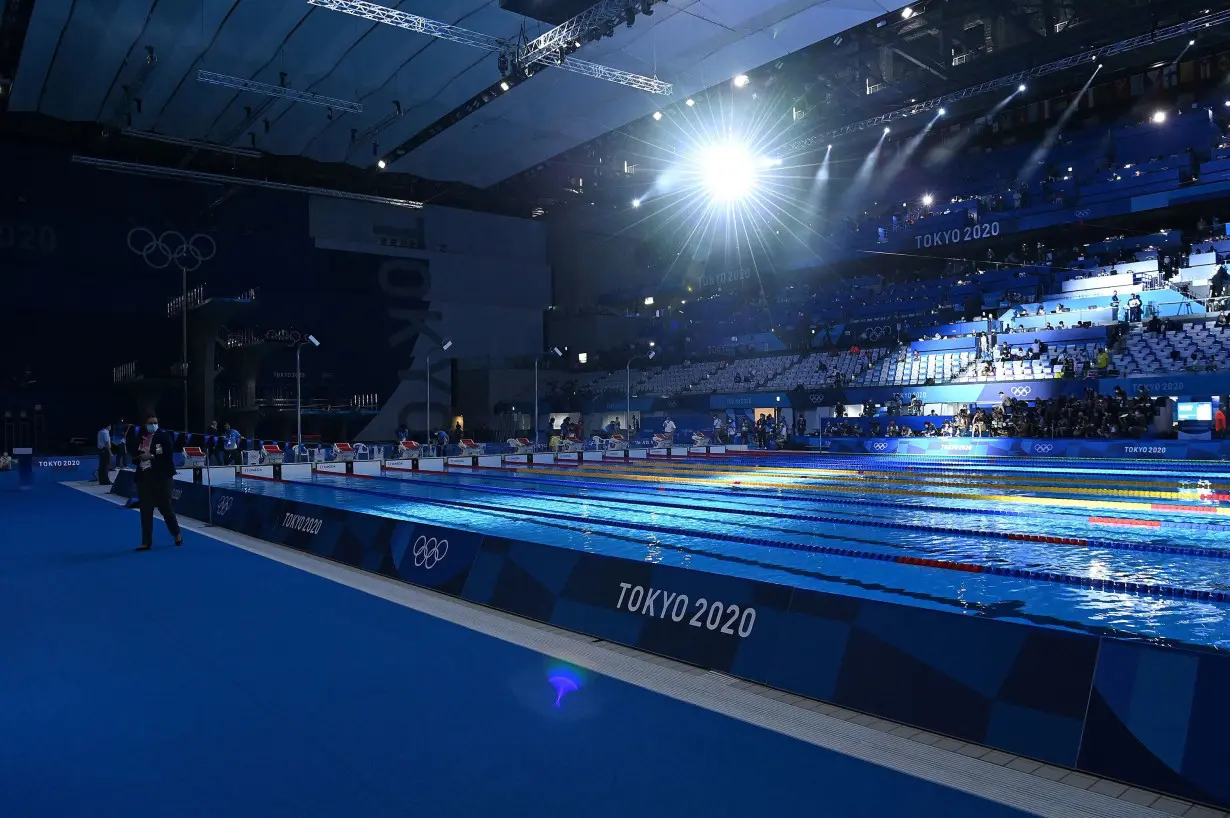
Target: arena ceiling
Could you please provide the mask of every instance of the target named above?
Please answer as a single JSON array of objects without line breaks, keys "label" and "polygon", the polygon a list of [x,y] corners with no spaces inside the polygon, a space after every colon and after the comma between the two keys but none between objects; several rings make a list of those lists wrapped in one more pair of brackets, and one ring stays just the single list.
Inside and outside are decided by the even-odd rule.
[{"label": "arena ceiling", "polygon": [[[34,112],[60,121],[93,123],[118,131],[130,129],[327,162],[367,167],[501,80],[496,54],[290,0],[40,0],[33,7],[8,102],[9,112]],[[578,50],[577,58],[671,82],[678,99],[900,8],[903,0],[672,0],[653,5],[654,14]],[[484,188],[656,110],[664,98],[614,83],[552,68],[518,84],[391,161],[388,170]],[[534,37],[551,26],[507,11],[495,0],[386,0],[389,6],[500,38]],[[350,113],[197,81],[201,70],[361,103],[362,113]]]}]

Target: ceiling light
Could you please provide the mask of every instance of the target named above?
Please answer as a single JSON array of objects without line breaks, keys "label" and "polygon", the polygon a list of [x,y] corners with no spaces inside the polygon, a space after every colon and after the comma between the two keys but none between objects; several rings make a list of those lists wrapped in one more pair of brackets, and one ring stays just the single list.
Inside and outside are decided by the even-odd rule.
[{"label": "ceiling light", "polygon": [[731,203],[742,199],[754,192],[759,174],[758,170],[761,164],[746,147],[733,144],[715,146],[703,151],[699,158],[699,168],[704,186],[712,199],[716,202]]},{"label": "ceiling light", "polygon": [[633,199],[631,203],[633,208],[639,208],[641,201],[639,198],[635,198],[637,199]]},{"label": "ceiling light", "polygon": [[912,8],[907,7],[902,10],[901,14],[902,18],[907,20],[914,16],[914,12]]},{"label": "ceiling light", "polygon": [[1026,85],[1021,83],[1018,87],[1018,92],[1024,92],[1026,89]]},{"label": "ceiling light", "polygon": [[696,102],[692,99],[688,97],[685,104],[690,107],[694,106]]},{"label": "ceiling light", "polygon": [[886,126],[883,131],[884,134],[886,134],[890,133],[890,127]]},{"label": "ceiling light", "polygon": [[742,88],[748,85],[751,79],[745,74],[741,74],[736,76],[733,81],[736,88]]},{"label": "ceiling light", "polygon": [[939,116],[943,116],[947,113],[945,108],[941,108],[937,111]]},{"label": "ceiling light", "polygon": [[1165,122],[1167,116],[1165,112],[1159,110],[1154,113],[1151,118],[1152,122],[1156,124],[1160,124]]},{"label": "ceiling light", "polygon": [[381,159],[377,161],[377,165],[379,169],[385,169],[386,165],[386,164],[385,160]]},{"label": "ceiling light", "polygon": [[500,85],[501,91],[507,91],[511,88],[507,81],[501,81]]},{"label": "ceiling light", "polygon": [[662,119],[662,113],[659,111],[655,111],[653,114],[653,118],[656,122],[657,121]]}]

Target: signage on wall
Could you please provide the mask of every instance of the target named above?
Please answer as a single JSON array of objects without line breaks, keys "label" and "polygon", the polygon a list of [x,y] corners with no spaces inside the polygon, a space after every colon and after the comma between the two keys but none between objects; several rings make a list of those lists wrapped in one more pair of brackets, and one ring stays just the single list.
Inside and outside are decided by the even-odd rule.
[{"label": "signage on wall", "polygon": [[735,270],[726,271],[717,274],[704,276],[700,279],[699,284],[702,288],[709,288],[751,279],[752,275],[752,269],[742,267]]},{"label": "signage on wall", "polygon": [[13,250],[28,252],[49,253],[54,253],[57,245],[57,237],[54,228],[48,225],[42,225],[20,222],[16,223],[8,222],[0,222],[0,251]]},{"label": "signage on wall", "polygon": [[963,243],[999,236],[1001,231],[1000,222],[995,221],[981,224],[925,233],[914,237],[918,249]]},{"label": "signage on wall", "polygon": [[149,268],[159,270],[173,266],[184,273],[198,270],[202,264],[215,256],[217,249],[215,240],[210,235],[198,233],[187,236],[175,230],[168,230],[158,233],[146,227],[136,227],[129,230],[126,241],[129,251],[141,258]]},{"label": "signage on wall", "polygon": [[371,229],[377,243],[382,246],[393,247],[415,250],[424,250],[426,245],[424,223],[423,218],[419,217],[411,220],[407,226],[395,226],[380,224],[373,224]]}]

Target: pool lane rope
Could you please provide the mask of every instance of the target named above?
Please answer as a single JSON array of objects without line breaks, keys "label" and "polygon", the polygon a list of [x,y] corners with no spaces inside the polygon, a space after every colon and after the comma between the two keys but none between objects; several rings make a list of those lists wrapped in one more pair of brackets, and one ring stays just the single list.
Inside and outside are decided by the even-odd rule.
[{"label": "pool lane rope", "polygon": [[[985,538],[1034,543],[1212,558],[1217,559],[1230,559],[1230,549],[1173,546],[1153,543],[1141,543],[1014,532],[990,531],[857,517],[851,518],[838,515],[813,514],[757,509],[720,509],[722,513],[740,516],[857,526],[862,525],[887,529]],[[595,497],[584,494],[543,491],[530,489],[501,488],[452,484],[456,489],[483,493],[553,498],[560,500],[578,499],[598,503],[609,503],[632,506],[641,511],[652,512],[655,507],[694,511],[704,511],[694,506],[656,500],[650,505],[632,499],[608,497]],[[378,478],[413,485],[413,481],[408,481],[403,478],[383,476]],[[905,547],[898,544],[885,543],[886,547]],[[322,472],[334,476],[356,476]],[[421,474],[434,477],[431,472]]]},{"label": "pool lane rope", "polygon": [[[834,546],[786,542],[765,538],[731,534],[722,535],[671,527],[628,522],[599,522],[580,520],[574,516],[542,511],[500,508],[500,512],[569,522],[634,530],[774,548],[817,554],[1012,578],[1021,578],[1050,583],[1070,585],[1104,591],[1163,597],[1191,599],[1224,603],[1230,601],[1230,593],[1225,592],[1182,588],[1178,586],[1098,579],[1055,572],[1001,567],[864,551]],[[461,501],[447,501],[416,497],[413,502],[449,508],[458,508],[489,513],[494,510],[491,506]],[[342,489],[347,491],[406,502],[408,498],[403,495],[360,489]]]},{"label": "pool lane rope", "polygon": [[[1053,483],[1076,482],[1082,481],[1059,478],[1036,478],[1007,476],[1000,479],[973,481],[983,485],[1004,487],[1016,490],[1061,493],[1094,494],[1147,498],[1179,500],[1188,499],[1183,492],[1122,489],[1092,488],[1085,486],[1061,486]],[[971,479],[960,475],[920,474],[896,471],[829,470],[829,474],[817,475],[818,469],[781,469],[774,467],[756,467],[756,472],[772,477],[785,477],[809,480],[821,479],[826,477],[836,479],[843,477],[864,478],[877,482],[900,477],[908,474],[915,482],[927,485],[970,487]],[[709,474],[715,476],[733,476],[746,475],[746,471],[721,470],[706,466],[688,464],[682,470],[690,474]],[[1018,486],[1013,484],[1031,480],[1050,480],[1051,484],[1032,486]],[[1207,499],[1221,501],[1230,499],[1230,494],[1218,493],[1209,493],[1204,495]],[[639,467],[639,471],[658,473],[663,469]],[[579,470],[583,472],[590,471],[583,464]]]},{"label": "pool lane rope", "polygon": [[[1039,497],[993,494],[962,494],[946,492],[907,492],[897,489],[857,486],[824,485],[751,481],[720,482],[709,479],[674,477],[647,474],[607,473],[579,470],[592,477],[650,482],[685,483],[694,485],[725,486],[737,490],[744,486],[796,491],[855,492],[901,495],[905,494],[923,497],[972,501],[982,500],[1016,504],[1053,506],[1088,509],[1092,508],[1125,511],[1176,511],[1221,514],[1230,514],[1230,508],[1192,507],[1121,501],[1093,501],[1064,498]],[[746,476],[746,472],[724,472],[714,476]],[[541,469],[517,469],[529,474],[545,474]]]},{"label": "pool lane rope", "polygon": [[[931,511],[956,514],[975,514],[995,516],[1036,517],[1036,512],[997,508],[980,509],[924,503],[905,503],[858,498],[855,502],[860,506],[912,511]],[[523,468],[505,468],[495,470],[506,474],[466,475],[477,478],[513,482],[531,480],[538,484],[583,486],[598,489],[607,489],[609,484],[559,477],[552,472],[550,477],[540,475]],[[836,498],[831,500],[809,496],[782,495],[790,490],[790,484],[783,483],[777,491],[759,491],[739,486],[737,496],[809,504],[828,504],[841,502]],[[1176,528],[1184,530],[1230,532],[1230,525],[1167,520],[1158,522],[1166,529]],[[680,494],[697,495],[712,498],[719,496],[715,488],[689,488],[675,485],[671,491]],[[656,495],[657,490],[636,484],[618,486],[619,491]],[[413,473],[421,478],[459,476],[441,472],[422,471]],[[1082,507],[1073,514],[1063,511],[1057,512],[1063,515],[1085,517],[1087,510]],[[1110,517],[1086,517],[1087,522],[1125,519]],[[395,473],[404,473],[403,469],[389,469]],[[1093,524],[1115,525],[1111,522],[1097,522]],[[1185,511],[1192,511],[1193,507],[1181,507]]]}]

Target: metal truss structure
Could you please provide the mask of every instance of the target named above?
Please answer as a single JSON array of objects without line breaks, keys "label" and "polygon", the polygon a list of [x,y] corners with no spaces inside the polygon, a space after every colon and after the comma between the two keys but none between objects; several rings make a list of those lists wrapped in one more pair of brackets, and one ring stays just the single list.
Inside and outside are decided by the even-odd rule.
[{"label": "metal truss structure", "polygon": [[1033,79],[1104,59],[1171,39],[1199,34],[1209,28],[1230,22],[1230,10],[1224,10],[1176,25],[1145,34],[972,86],[956,92],[915,104],[833,130],[792,141],[782,149],[786,153],[797,153],[831,142],[834,138],[901,120],[992,91],[1012,88]]},{"label": "metal truss structure", "polygon": [[70,158],[73,163],[86,165],[105,171],[184,181],[212,185],[251,187],[291,193],[296,193],[388,205],[412,209],[421,209],[424,205],[420,202],[316,187],[282,183],[264,180],[201,172],[168,167],[74,155]]},{"label": "metal truss structure", "polygon": [[144,131],[127,128],[121,131],[122,135],[128,137],[158,142],[197,150],[201,150],[249,158],[259,158],[263,155],[259,151],[233,147],[226,145],[176,137],[149,131]]},{"label": "metal truss structure", "polygon": [[599,36],[625,21],[629,8],[639,5],[628,0],[602,0],[584,11],[526,44],[518,51],[517,60],[522,65],[538,62],[557,63],[588,40],[596,39],[594,32]]},{"label": "metal truss structure", "polygon": [[305,91],[301,91],[283,86],[263,83],[248,79],[238,78],[198,69],[197,81],[247,91],[294,102],[302,102],[351,113],[362,113],[363,107],[361,103],[329,97]]},{"label": "metal truss structure", "polygon": [[[520,50],[515,42],[436,21],[362,0],[307,0],[311,5],[344,13],[374,22],[392,26],[484,50],[519,56]],[[555,58],[534,60],[527,62],[517,59],[521,67],[556,67],[656,94],[669,95],[674,90],[670,83],[572,58],[566,58],[557,51]]]}]

